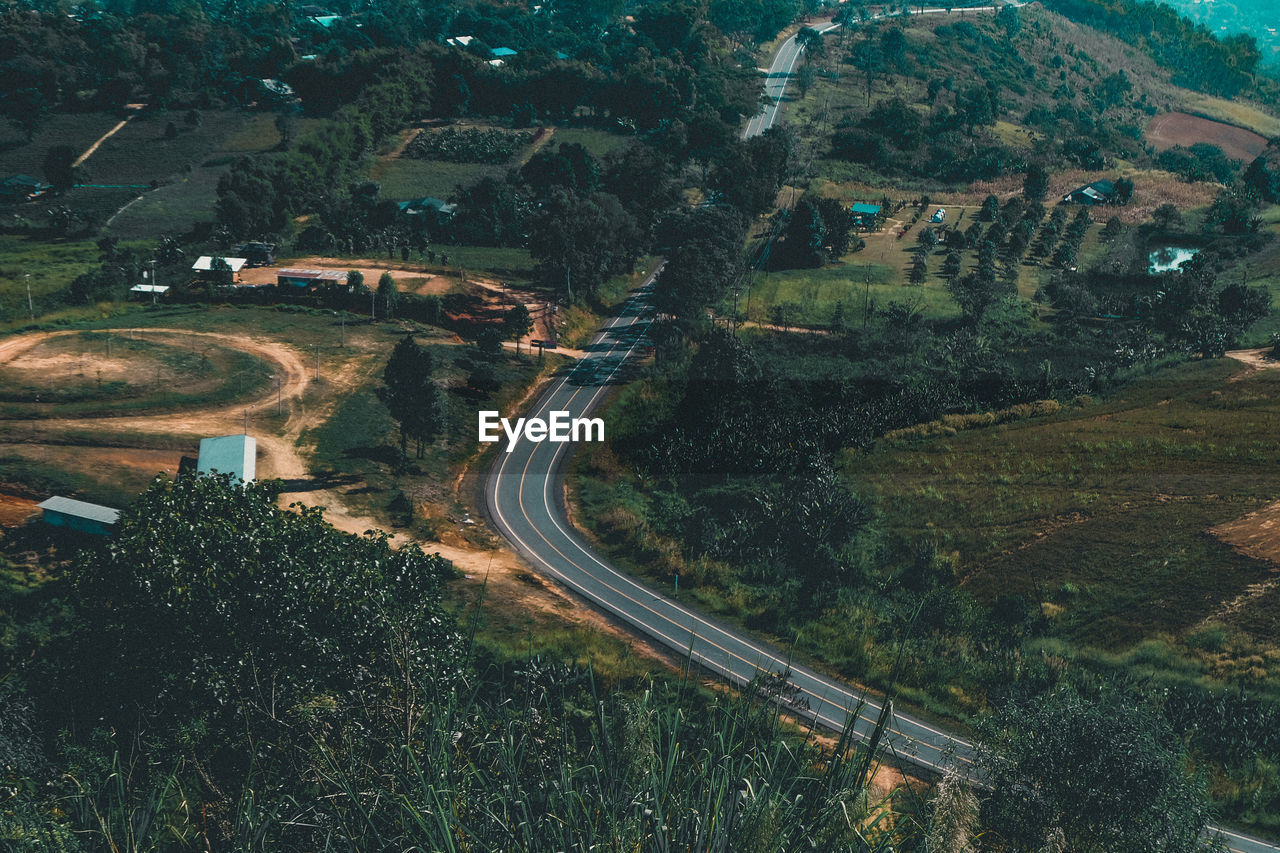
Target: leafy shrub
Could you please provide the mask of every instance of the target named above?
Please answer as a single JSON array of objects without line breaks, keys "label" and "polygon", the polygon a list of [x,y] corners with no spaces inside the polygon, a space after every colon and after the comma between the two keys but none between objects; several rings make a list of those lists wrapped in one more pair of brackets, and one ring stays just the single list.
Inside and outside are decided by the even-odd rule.
[{"label": "leafy shrub", "polygon": [[531,143],[535,137],[534,132],[520,131],[506,131],[498,129],[468,129],[460,130],[448,128],[440,131],[430,131],[419,134],[405,150],[405,155],[413,158],[445,161],[458,163],[499,164],[506,163],[520,150]]}]

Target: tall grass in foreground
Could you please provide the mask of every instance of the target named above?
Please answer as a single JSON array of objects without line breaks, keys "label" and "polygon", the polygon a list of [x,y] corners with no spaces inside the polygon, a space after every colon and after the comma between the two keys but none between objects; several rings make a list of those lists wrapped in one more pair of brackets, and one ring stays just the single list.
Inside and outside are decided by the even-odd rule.
[{"label": "tall grass in foreground", "polygon": [[310,747],[271,769],[265,765],[245,784],[236,802],[213,803],[187,761],[172,769],[152,761],[153,774],[136,773],[116,759],[102,769],[98,784],[75,784],[59,805],[76,823],[76,844],[39,846],[47,850],[426,851],[856,851],[870,853],[916,848],[922,836],[923,805],[908,788],[876,801],[869,788],[879,758],[845,731],[832,743],[787,726],[763,685],[712,698],[688,680],[637,692],[602,695],[591,671],[534,659],[496,679],[464,677],[419,699],[420,715],[393,763],[375,723],[356,714],[331,715],[309,733]]},{"label": "tall grass in foreground", "polygon": [[514,850],[883,851],[915,834],[915,821],[893,813],[890,798],[876,804],[869,799],[868,770],[873,758],[846,733],[826,749],[784,727],[775,705],[749,691],[737,698],[720,697],[699,708],[687,687],[653,689],[629,696],[601,696],[592,673],[532,660],[517,676],[517,688],[495,704],[480,697],[479,682],[440,703],[430,703],[423,721],[424,743],[405,752],[405,764],[376,791],[354,784],[374,769],[358,766],[358,756],[324,752],[324,787],[333,793],[318,801],[319,822],[334,826],[333,840],[362,849],[435,850]]}]

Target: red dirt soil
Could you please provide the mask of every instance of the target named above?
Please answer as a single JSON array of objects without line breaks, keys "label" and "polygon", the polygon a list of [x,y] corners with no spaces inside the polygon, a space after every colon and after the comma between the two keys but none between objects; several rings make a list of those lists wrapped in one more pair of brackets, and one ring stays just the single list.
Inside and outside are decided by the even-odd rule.
[{"label": "red dirt soil", "polygon": [[11,493],[0,491],[0,529],[17,527],[23,524],[31,517],[39,512],[35,499]]},{"label": "red dirt soil", "polygon": [[1248,163],[1257,157],[1267,146],[1267,139],[1257,133],[1231,125],[1180,112],[1158,115],[1146,126],[1145,137],[1157,151],[1163,151],[1176,145],[1188,147],[1200,141],[1219,146],[1228,157]]}]

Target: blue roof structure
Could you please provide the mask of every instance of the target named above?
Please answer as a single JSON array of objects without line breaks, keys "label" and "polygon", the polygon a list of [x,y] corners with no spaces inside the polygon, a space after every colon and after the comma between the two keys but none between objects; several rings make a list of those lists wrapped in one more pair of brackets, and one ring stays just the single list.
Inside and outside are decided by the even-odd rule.
[{"label": "blue roof structure", "polygon": [[507,47],[499,47],[491,50],[492,56],[496,58],[503,58],[518,55],[518,51]]},{"label": "blue roof structure", "polygon": [[423,198],[397,202],[397,206],[400,212],[410,215],[420,214],[430,210],[443,218],[453,217],[458,205],[448,203],[441,199],[430,197]]},{"label": "blue roof structure", "polygon": [[881,210],[881,205],[862,203],[856,203],[850,206],[850,211],[856,214],[877,215]]},{"label": "blue roof structure", "polygon": [[256,440],[248,435],[238,435],[201,439],[197,467],[197,472],[206,474],[214,472],[231,474],[245,482],[252,482],[256,476]]}]

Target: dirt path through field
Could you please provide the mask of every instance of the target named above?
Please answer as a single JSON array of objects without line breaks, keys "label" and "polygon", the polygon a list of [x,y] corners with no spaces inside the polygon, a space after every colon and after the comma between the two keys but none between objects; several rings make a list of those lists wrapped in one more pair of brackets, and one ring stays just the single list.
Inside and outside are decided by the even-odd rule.
[{"label": "dirt path through field", "polygon": [[[283,424],[275,428],[251,420],[250,431],[258,442],[258,477],[281,479],[291,488],[280,496],[281,507],[297,502],[325,508],[325,518],[338,529],[358,535],[383,528],[376,520],[350,510],[340,489],[317,482],[307,467],[307,448],[300,443],[305,430],[324,420],[337,397],[361,380],[360,359],[349,360],[344,368],[327,367],[317,386],[307,354],[283,343],[236,334],[168,328],[136,329],[145,339],[189,347],[191,336],[200,336],[245,351],[273,365],[281,379],[280,400],[290,413]],[[244,410],[274,410],[278,400],[274,386],[251,398],[198,410],[105,418],[58,417],[5,422],[6,434],[20,441],[16,444],[0,440],[0,445],[20,455],[36,454],[45,460],[67,454],[66,465],[85,464],[144,466],[154,472],[176,467],[177,452],[114,446],[120,435],[179,435],[197,438],[239,432]],[[620,638],[643,656],[674,668],[671,658],[643,639],[631,635],[591,608],[584,607],[560,588],[534,575],[513,551],[418,540],[397,531],[392,544],[417,544],[429,553],[440,553],[466,575],[468,585],[486,585],[489,598],[514,603],[528,612],[545,614]],[[112,447],[41,445],[41,437],[64,430],[88,433],[98,424],[111,431]],[[41,342],[77,331],[50,331],[0,339],[0,365],[14,361]],[[0,525],[25,521],[32,513],[36,501],[8,494],[0,499]],[[321,401],[307,391],[326,391]]]},{"label": "dirt path through field", "polygon": [[81,165],[109,138],[120,130],[145,108],[146,104],[128,104],[125,108],[131,110],[131,114],[121,121],[95,142],[73,162],[73,168]]}]

